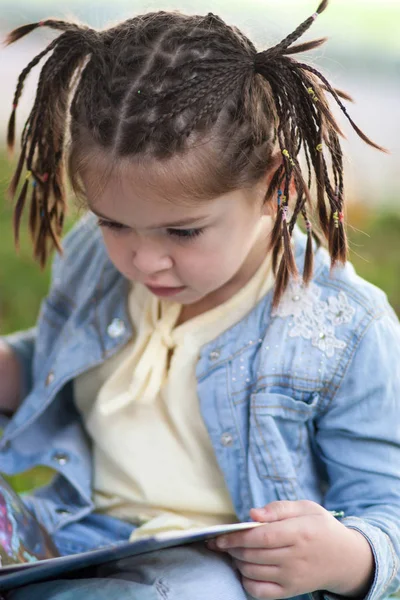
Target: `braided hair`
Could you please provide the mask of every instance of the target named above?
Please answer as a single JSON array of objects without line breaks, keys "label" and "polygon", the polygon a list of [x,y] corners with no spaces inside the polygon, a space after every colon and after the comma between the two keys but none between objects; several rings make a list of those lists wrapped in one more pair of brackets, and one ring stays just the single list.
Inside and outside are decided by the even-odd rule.
[{"label": "braided hair", "polygon": [[[31,178],[29,226],[33,240],[35,257],[43,267],[53,246],[61,252],[60,241],[66,209],[65,174],[66,168],[75,191],[82,190],[80,171],[91,151],[103,151],[112,160],[150,158],[164,161],[174,156],[198,152],[199,141],[208,140],[208,176],[203,178],[197,198],[208,198],[257,183],[273,165],[273,156],[278,148],[283,158],[274,169],[264,202],[278,198],[278,210],[270,241],[276,280],[274,304],[278,302],[290,278],[299,276],[292,251],[291,236],[299,215],[304,217],[308,237],[303,276],[305,284],[311,279],[313,266],[313,237],[320,243],[322,235],[327,241],[333,266],[347,259],[347,243],[344,221],[343,157],[339,138],[343,135],[331,111],[328,99],[333,98],[358,134],[368,144],[383,151],[358,128],[348,114],[342,99],[351,100],[349,96],[335,89],[317,69],[293,58],[294,54],[319,47],[326,39],[295,44],[327,6],[329,0],[323,0],[315,13],[278,44],[261,52],[237,28],[229,26],[217,15],[196,16],[160,11],[138,16],[101,31],[59,20],[49,19],[17,28],[9,34],[6,43],[12,43],[39,27],[49,27],[61,32],[19,75],[8,130],[8,147],[13,149],[15,137],[15,115],[27,75],[45,56],[50,55],[41,70],[35,100],[22,132],[20,156],[9,190],[12,197],[17,196],[14,213],[14,232],[17,245],[22,214],[26,203]],[[301,152],[306,156],[307,183],[299,160]],[[317,189],[316,207],[309,191],[314,181]],[[321,235],[310,225],[313,212],[316,216]],[[25,169],[26,174],[22,189],[16,194]]]}]

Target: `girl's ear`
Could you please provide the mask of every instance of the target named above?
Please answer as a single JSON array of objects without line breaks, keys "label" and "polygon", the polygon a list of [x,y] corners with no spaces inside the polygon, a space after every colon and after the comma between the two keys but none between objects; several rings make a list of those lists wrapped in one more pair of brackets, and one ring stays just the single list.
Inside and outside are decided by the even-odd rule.
[{"label": "girl's ear", "polygon": [[277,213],[277,203],[276,201],[275,203],[273,199],[271,199],[263,203],[262,210],[262,215],[270,217],[275,218]]}]

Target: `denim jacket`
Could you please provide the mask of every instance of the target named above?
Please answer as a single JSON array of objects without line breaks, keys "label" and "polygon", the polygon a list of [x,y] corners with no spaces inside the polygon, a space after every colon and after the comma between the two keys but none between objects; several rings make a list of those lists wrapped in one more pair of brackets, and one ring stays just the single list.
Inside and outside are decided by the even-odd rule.
[{"label": "denim jacket", "polygon": [[[277,500],[311,499],[331,510],[345,511],[344,524],[361,532],[371,544],[375,560],[375,577],[367,599],[376,600],[388,597],[400,585],[400,324],[382,292],[356,275],[351,264],[331,270],[328,253],[320,248],[316,253],[313,281],[307,289],[292,283],[277,309],[272,311],[272,293],[268,294],[238,323],[201,348],[196,371],[201,412],[239,520],[249,520],[249,509]],[[0,444],[0,471],[12,475],[40,464],[54,467],[58,473],[50,485],[36,492],[38,516],[51,533],[93,511],[90,443],[73,402],[73,379],[117,352],[133,336],[126,303],[129,282],[112,266],[92,215],[81,220],[64,240],[64,255],[55,257],[50,295],[43,301],[37,328],[3,338],[17,354],[23,370],[24,402],[6,425]],[[295,237],[296,260],[301,271],[306,237],[297,230]],[[312,597],[333,597],[322,592]]]}]

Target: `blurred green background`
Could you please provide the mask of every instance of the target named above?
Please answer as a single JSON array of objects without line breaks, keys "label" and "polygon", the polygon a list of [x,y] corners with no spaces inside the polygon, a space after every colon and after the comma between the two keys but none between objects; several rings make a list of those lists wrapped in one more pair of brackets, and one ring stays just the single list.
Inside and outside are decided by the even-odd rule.
[{"label": "blurred green background", "polygon": [[[392,305],[400,316],[400,39],[398,27],[400,20],[400,2],[396,0],[331,0],[329,7],[305,36],[304,40],[328,35],[330,39],[327,45],[301,58],[319,67],[336,86],[349,92],[358,103],[349,106],[349,112],[360,127],[376,141],[390,150],[390,155],[383,155],[363,144],[346,124],[344,117],[336,112],[349,139],[345,141],[348,208],[348,228],[352,261],[361,275],[386,291]],[[0,34],[2,38],[14,27],[51,16],[62,18],[76,17],[95,27],[103,27],[109,22],[152,10],[180,9],[185,12],[206,14],[210,10],[229,22],[237,25],[262,49],[280,40],[317,8],[318,0],[251,0],[233,3],[227,0],[178,0],[153,0],[133,2],[126,0],[80,2],[75,0],[61,2],[54,0],[16,0],[12,2],[0,1]],[[12,170],[4,148],[6,127],[18,74],[53,36],[52,32],[39,30],[12,46],[0,49],[2,92],[0,96],[0,334],[29,327],[35,322],[40,303],[48,288],[49,268],[42,272],[32,261],[29,237],[25,232],[22,236],[19,256],[14,249],[12,235],[12,208],[4,193]],[[19,133],[30,108],[38,75],[38,69],[30,75],[19,110],[17,122]],[[12,480],[19,491],[42,481],[43,473]],[[75,219],[72,200],[69,227]]]}]

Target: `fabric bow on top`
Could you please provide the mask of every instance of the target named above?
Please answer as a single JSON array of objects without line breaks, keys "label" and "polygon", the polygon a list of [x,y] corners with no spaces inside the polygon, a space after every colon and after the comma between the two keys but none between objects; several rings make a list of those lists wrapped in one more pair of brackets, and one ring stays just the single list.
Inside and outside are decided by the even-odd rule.
[{"label": "fabric bow on top", "polygon": [[167,377],[169,353],[174,349],[176,342],[174,338],[173,331],[181,311],[182,304],[162,302],[153,296],[147,300],[134,346],[134,351],[105,383],[98,393],[97,408],[103,414],[112,414],[133,403],[147,404],[153,402]]}]

